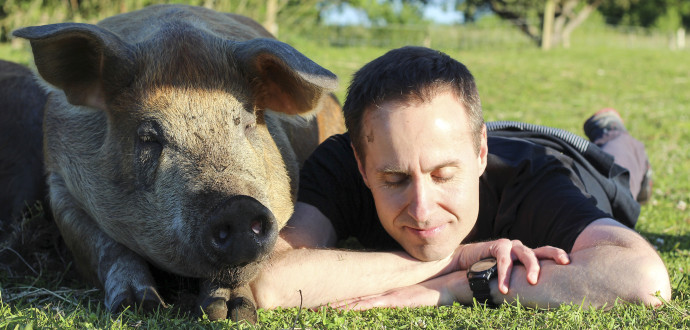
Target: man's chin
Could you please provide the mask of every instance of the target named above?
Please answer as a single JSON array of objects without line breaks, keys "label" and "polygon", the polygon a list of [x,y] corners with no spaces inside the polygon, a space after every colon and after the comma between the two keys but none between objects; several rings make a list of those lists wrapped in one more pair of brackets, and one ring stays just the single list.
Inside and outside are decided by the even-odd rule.
[{"label": "man's chin", "polygon": [[453,253],[455,249],[450,247],[446,248],[426,246],[422,246],[406,247],[404,245],[405,251],[413,257],[421,261],[437,261],[449,257]]}]

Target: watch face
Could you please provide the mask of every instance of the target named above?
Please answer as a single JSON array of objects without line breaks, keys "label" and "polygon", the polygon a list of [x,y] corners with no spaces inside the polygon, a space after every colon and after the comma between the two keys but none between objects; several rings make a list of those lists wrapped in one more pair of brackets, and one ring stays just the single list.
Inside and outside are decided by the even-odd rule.
[{"label": "watch face", "polygon": [[481,272],[489,269],[495,266],[497,263],[495,258],[487,258],[479,261],[475,263],[470,267],[470,271],[475,272]]}]

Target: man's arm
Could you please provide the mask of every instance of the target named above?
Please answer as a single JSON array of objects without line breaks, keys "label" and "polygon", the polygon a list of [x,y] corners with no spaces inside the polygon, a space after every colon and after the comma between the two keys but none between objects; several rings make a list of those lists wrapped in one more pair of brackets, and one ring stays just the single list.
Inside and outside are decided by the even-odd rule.
[{"label": "man's arm", "polygon": [[525,285],[520,275],[524,271],[519,267],[515,267],[510,290],[507,295],[493,294],[495,302],[505,300],[511,302],[518,299],[523,305],[545,307],[574,302],[597,307],[612,306],[618,297],[624,301],[658,306],[661,302],[654,294],[658,292],[661,298],[668,300],[672,297],[669,277],[665,265],[657,253],[645,239],[637,233],[612,219],[599,219],[586,227],[576,240],[571,253],[571,263],[567,266],[560,266],[547,261],[543,262],[539,281],[540,285],[533,286]]},{"label": "man's arm", "polygon": [[[611,306],[619,298],[624,301],[658,306],[662,302],[654,295],[658,292],[663,300],[669,300],[671,296],[670,282],[666,268],[654,249],[637,233],[612,219],[599,219],[586,227],[576,240],[570,255],[571,262],[567,265],[558,265],[549,260],[543,260],[537,285],[530,285],[526,282],[524,267],[517,265],[513,267],[513,274],[510,281],[510,291],[505,295],[499,292],[496,281],[491,281],[491,294],[495,303],[519,301],[522,305],[542,308],[555,307],[563,303],[573,303],[596,307]],[[374,307],[437,305],[446,305],[456,301],[467,304],[472,303],[472,294],[464,271],[459,271],[402,289],[393,290],[381,295],[348,301],[348,308],[364,309]]]},{"label": "man's arm", "polygon": [[288,224],[281,232],[281,236],[278,241],[275,254],[253,282],[252,287],[258,307],[265,308],[303,306],[308,308],[315,307],[334,301],[382,292],[395,288],[412,285],[452,270],[452,257],[430,262],[422,262],[413,258],[404,252],[363,252],[326,249],[335,246],[337,238],[335,230],[329,220],[315,207],[298,201],[295,207],[295,212]]},{"label": "man's arm", "polygon": [[[365,252],[328,249],[336,245],[337,237],[331,222],[314,206],[299,202],[295,205],[295,212],[288,224],[282,231],[273,256],[251,285],[258,306],[264,308],[303,306],[309,308],[347,299],[381,293],[393,289],[413,285],[447,273],[466,268],[479,259],[492,256],[497,257],[499,264],[499,279],[509,278],[514,259],[526,265],[522,268],[525,279],[535,284],[539,269],[538,259],[550,258],[562,264],[569,262],[563,250],[551,247],[532,250],[524,246],[519,241],[501,240],[459,246],[453,255],[437,261],[422,262],[403,252]],[[507,285],[502,290],[507,291]]]}]

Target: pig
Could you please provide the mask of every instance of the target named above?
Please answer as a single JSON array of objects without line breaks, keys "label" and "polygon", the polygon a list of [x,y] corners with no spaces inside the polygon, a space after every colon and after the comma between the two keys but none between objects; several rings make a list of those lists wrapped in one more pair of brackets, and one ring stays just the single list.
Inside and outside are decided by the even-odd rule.
[{"label": "pig", "polygon": [[[293,212],[300,164],[324,137],[342,130],[342,116],[331,92],[337,88],[337,77],[290,46],[277,40],[256,22],[246,17],[187,5],[158,5],[104,19],[97,24],[63,23],[17,29],[12,35],[30,40],[36,68],[49,94],[43,121],[45,171],[49,202],[54,218],[81,274],[104,289],[106,307],[114,313],[133,305],[148,310],[166,306],[153,274],[159,271],[184,277],[202,279],[197,303],[211,319],[256,320],[255,303],[248,285],[270,254],[279,232]],[[322,109],[331,120],[329,127],[319,126],[319,121],[309,122]]]},{"label": "pig", "polygon": [[43,162],[41,130],[42,128],[43,108],[46,102],[47,95],[37,82],[31,70],[22,65],[6,61],[0,59],[0,133],[0,190],[0,242],[7,242],[11,232],[26,211],[34,202],[42,200],[45,193],[45,181],[42,175]]}]

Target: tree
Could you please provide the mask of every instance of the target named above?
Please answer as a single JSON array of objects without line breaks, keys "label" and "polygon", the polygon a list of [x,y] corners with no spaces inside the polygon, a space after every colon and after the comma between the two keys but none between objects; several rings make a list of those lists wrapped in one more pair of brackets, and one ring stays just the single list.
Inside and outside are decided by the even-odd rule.
[{"label": "tree", "polygon": [[318,23],[319,15],[317,4],[322,0],[267,0],[263,1],[241,0],[187,0],[183,1],[155,0],[0,0],[0,42],[8,41],[9,31],[22,26],[45,24],[70,21],[94,23],[106,17],[139,9],[149,5],[164,3],[183,3],[191,5],[202,6],[224,12],[232,12],[250,17],[261,23],[271,32],[277,35],[278,31],[278,25],[290,26],[291,30],[305,29]]},{"label": "tree", "polygon": [[[606,0],[466,0],[459,6],[465,11],[467,19],[472,20],[478,11],[489,9],[502,19],[508,20],[515,25],[537,45],[548,45],[545,49],[552,45],[562,45],[566,48],[570,46],[570,34],[587,19],[591,13],[598,9]],[[607,0],[611,1],[635,1],[633,0]]]},{"label": "tree", "polygon": [[607,18],[609,23],[619,25],[633,25],[656,29],[669,34],[672,47],[681,49],[685,47],[685,30],[690,28],[690,3],[686,0],[629,0],[621,3],[617,2],[607,3],[601,7],[601,11]]},{"label": "tree", "polygon": [[262,24],[267,30],[276,36],[279,34],[279,25],[288,26],[294,28],[298,25],[305,26],[317,23],[319,15],[317,7],[319,0],[266,0],[264,5],[260,5],[264,10],[265,15]]},{"label": "tree", "polygon": [[416,25],[425,24],[422,18],[422,7],[429,1],[427,0],[331,0],[325,0],[321,2],[322,9],[331,6],[342,7],[346,5],[362,10],[366,13],[368,18],[372,25],[377,26],[382,26],[390,24],[399,25],[405,24]]}]

